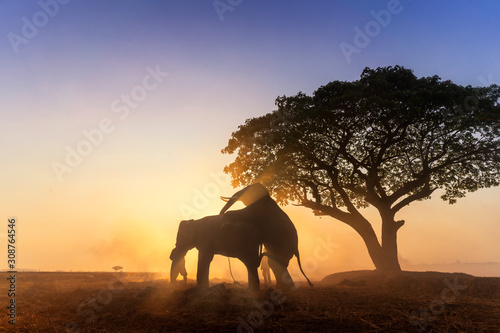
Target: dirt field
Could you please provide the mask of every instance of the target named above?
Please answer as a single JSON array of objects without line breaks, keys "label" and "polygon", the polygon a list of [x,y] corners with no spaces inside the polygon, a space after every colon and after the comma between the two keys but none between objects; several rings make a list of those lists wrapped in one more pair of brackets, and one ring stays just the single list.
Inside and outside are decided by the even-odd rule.
[{"label": "dirt field", "polygon": [[243,286],[234,286],[230,284],[214,284],[209,290],[196,290],[192,281],[185,287],[175,289],[169,286],[166,280],[155,274],[85,273],[16,273],[16,326],[8,323],[9,288],[8,273],[1,273],[0,301],[4,314],[0,322],[0,332],[250,332],[407,332],[500,332],[500,278],[477,278],[463,274],[405,272],[398,276],[387,276],[368,271],[333,274],[311,288],[301,285],[294,291],[284,293],[278,290],[264,288],[257,293],[247,292]]}]

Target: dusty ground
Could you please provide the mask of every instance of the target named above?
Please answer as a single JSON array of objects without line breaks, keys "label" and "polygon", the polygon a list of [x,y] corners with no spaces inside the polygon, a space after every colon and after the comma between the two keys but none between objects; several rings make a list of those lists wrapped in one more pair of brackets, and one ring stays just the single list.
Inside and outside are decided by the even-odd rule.
[{"label": "dusty ground", "polygon": [[177,289],[168,286],[166,280],[155,274],[85,273],[16,273],[16,326],[8,325],[7,308],[9,303],[7,273],[1,273],[0,292],[0,303],[4,313],[0,318],[0,332],[249,332],[328,332],[500,332],[500,278],[478,278],[462,274],[405,272],[398,276],[381,275],[370,271],[335,273],[312,287],[300,286],[294,291],[285,293],[272,289],[263,289],[257,293],[249,293],[242,287],[219,283],[206,290],[195,290],[192,283]]}]

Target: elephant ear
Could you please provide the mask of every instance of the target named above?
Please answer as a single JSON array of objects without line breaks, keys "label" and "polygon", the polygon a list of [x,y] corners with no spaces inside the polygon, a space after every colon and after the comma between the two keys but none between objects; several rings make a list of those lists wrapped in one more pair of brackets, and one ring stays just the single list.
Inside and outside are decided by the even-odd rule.
[{"label": "elephant ear", "polygon": [[192,228],[190,227],[193,223],[194,220],[184,220],[180,222],[177,234],[176,241],[176,247],[186,243],[186,240],[192,232]]},{"label": "elephant ear", "polygon": [[234,194],[231,198],[225,197],[221,197],[222,200],[227,202],[219,214],[224,214],[235,202],[239,200],[246,206],[248,206],[257,201],[267,196],[269,196],[269,192],[267,190],[263,185],[259,183],[254,184],[250,185],[241,190]]}]

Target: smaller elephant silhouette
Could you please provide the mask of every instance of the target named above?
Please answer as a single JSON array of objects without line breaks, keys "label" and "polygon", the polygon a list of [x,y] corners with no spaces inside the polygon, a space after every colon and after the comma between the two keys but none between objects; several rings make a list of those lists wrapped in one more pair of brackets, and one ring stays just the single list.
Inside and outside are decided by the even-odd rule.
[{"label": "smaller elephant silhouette", "polygon": [[[268,260],[268,256],[263,256],[261,260],[261,262],[260,269],[261,269],[264,280],[265,287],[266,286],[271,286],[271,281],[270,268]],[[265,253],[265,248],[263,250]]]},{"label": "smaller elephant silhouette", "polygon": [[255,227],[247,223],[235,221],[229,224],[224,224],[223,216],[219,215],[215,216],[208,216],[198,220],[181,221],[179,227],[175,247],[172,251],[170,257],[172,261],[171,272],[171,281],[175,281],[179,271],[179,265],[182,265],[182,261],[188,251],[196,247],[199,252],[198,256],[197,283],[197,287],[208,287],[209,283],[209,268],[215,254],[237,258],[241,260],[248,270],[248,288],[254,290],[258,290],[260,285],[258,273],[258,269],[261,259],[259,255],[259,247],[260,245],[259,236]]}]

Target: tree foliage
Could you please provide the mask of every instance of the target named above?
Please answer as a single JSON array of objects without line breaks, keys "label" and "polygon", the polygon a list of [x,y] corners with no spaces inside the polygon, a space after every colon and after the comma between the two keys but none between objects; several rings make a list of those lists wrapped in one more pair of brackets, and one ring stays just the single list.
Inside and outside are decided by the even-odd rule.
[{"label": "tree foliage", "polygon": [[437,189],[443,189],[442,199],[452,203],[469,192],[482,188],[500,185],[499,113],[500,87],[494,85],[487,87],[463,86],[441,80],[438,76],[417,78],[411,70],[397,66],[364,70],[359,80],[351,82],[333,81],[315,91],[311,97],[301,92],[293,96],[276,98],[277,110],[260,117],[249,119],[234,132],[222,153],[237,154],[234,161],[223,169],[232,176],[232,184],[236,187],[258,182],[265,184],[280,203],[296,202],[313,209],[318,213],[330,215],[346,222],[351,217],[359,214],[359,208],[373,205],[383,214],[395,215],[401,208],[416,200],[426,199]]}]

